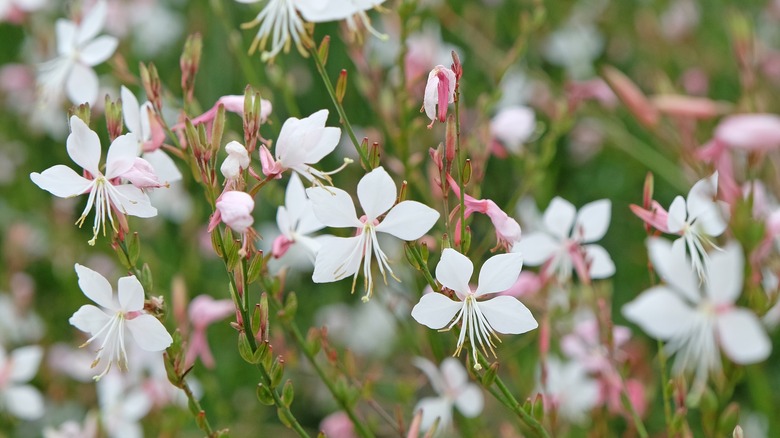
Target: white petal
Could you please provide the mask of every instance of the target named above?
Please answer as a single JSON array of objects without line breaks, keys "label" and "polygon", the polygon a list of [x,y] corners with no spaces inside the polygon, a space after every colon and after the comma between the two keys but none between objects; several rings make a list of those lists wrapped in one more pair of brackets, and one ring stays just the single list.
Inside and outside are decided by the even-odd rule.
[{"label": "white petal", "polygon": [[437,119],[436,108],[438,97],[438,86],[439,80],[434,69],[429,74],[424,93],[424,97],[423,104],[426,114],[429,119],[433,120]]},{"label": "white petal", "polygon": [[499,333],[510,334],[518,334],[525,333],[538,327],[538,323],[533,316],[528,308],[515,298],[510,296],[498,296],[489,300],[478,302],[479,309],[486,318],[493,329]]},{"label": "white petal", "polygon": [[124,312],[139,311],[143,309],[145,296],[143,287],[139,281],[135,276],[127,276],[119,279],[118,282],[118,296],[120,307]]},{"label": "white petal", "polygon": [[447,248],[443,250],[441,258],[436,268],[436,278],[442,285],[456,292],[461,296],[470,293],[470,289],[469,282],[473,273],[473,264],[467,257],[451,248]]},{"label": "white petal", "polygon": [[67,78],[65,86],[67,95],[72,104],[78,105],[84,103],[95,104],[98,98],[99,84],[97,75],[91,67],[76,62],[73,66]]},{"label": "white petal", "polygon": [[93,305],[82,305],[69,319],[69,323],[78,329],[82,331],[93,335],[98,332],[107,324],[108,324],[112,317],[102,310]]},{"label": "white petal", "polygon": [[15,349],[11,354],[11,361],[12,367],[8,378],[10,382],[23,383],[30,381],[34,377],[38,370],[44,351],[42,347],[36,345],[32,345]]},{"label": "white petal", "polygon": [[[698,303],[701,299],[698,286],[698,282],[689,262],[685,258],[684,245],[682,255],[679,251],[674,251],[668,240],[658,237],[648,238],[647,244],[650,258],[653,265],[663,280],[670,284],[676,291],[694,303]],[[678,241],[683,242],[682,237]]]},{"label": "white petal", "polygon": [[444,397],[428,397],[420,400],[415,408],[415,412],[422,410],[423,414],[420,426],[420,430],[423,431],[428,430],[434,423],[436,418],[440,418],[439,424],[437,430],[441,430],[445,429],[451,420],[452,403]]},{"label": "white petal", "polygon": [[152,206],[148,197],[145,193],[136,187],[130,184],[114,186],[108,191],[112,200],[119,210],[125,214],[143,218],[153,217],[157,215],[157,209]]},{"label": "white petal", "polygon": [[638,325],[649,335],[657,339],[667,340],[685,330],[693,319],[693,310],[680,299],[679,295],[665,286],[657,286],[643,292],[640,296],[623,306],[622,313],[628,320]]},{"label": "white petal", "polygon": [[716,171],[714,174],[707,178],[701,180],[694,184],[688,195],[687,202],[687,208],[689,219],[693,220],[711,209],[715,204],[714,199],[717,193],[717,187],[718,175]]},{"label": "white petal", "polygon": [[107,14],[107,6],[105,1],[98,1],[84,16],[79,25],[78,33],[76,42],[80,45],[94,38],[103,28]]},{"label": "white petal", "polygon": [[607,251],[601,245],[590,244],[583,247],[586,253],[590,266],[589,273],[591,278],[598,279],[608,278],[615,274],[615,265]]},{"label": "white petal", "polygon": [[713,252],[710,257],[710,261],[708,267],[708,276],[706,284],[706,289],[708,297],[714,302],[718,304],[734,304],[742,291],[743,285],[744,259],[741,248],[738,243],[732,241],[720,251]]},{"label": "white petal", "polygon": [[696,218],[695,225],[703,230],[708,236],[719,236],[727,229],[728,224],[724,216],[724,212],[718,203],[710,203],[707,209],[701,209]]},{"label": "white petal", "polygon": [[482,266],[479,276],[478,286],[475,295],[479,296],[487,294],[505,291],[515,284],[521,271],[523,264],[523,257],[521,253],[516,252],[496,255],[488,259]]},{"label": "white petal", "polygon": [[32,386],[28,385],[12,386],[4,390],[5,408],[13,415],[19,418],[27,420],[34,420],[42,417],[44,413],[44,403],[43,398],[39,391]]},{"label": "white petal", "polygon": [[586,204],[579,211],[575,223],[575,233],[582,231],[582,242],[591,242],[599,240],[604,236],[610,224],[611,212],[611,202],[607,199],[603,199]]},{"label": "white petal", "polygon": [[67,198],[79,195],[85,193],[92,186],[93,182],[83,177],[68,167],[63,165],[57,165],[45,170],[41,173],[30,173],[31,180],[42,189],[46,190],[56,196],[63,198]]},{"label": "white petal", "polygon": [[433,387],[437,394],[443,394],[446,390],[444,379],[438,367],[430,361],[421,357],[412,357],[412,363],[426,375],[432,387]]},{"label": "white petal", "polygon": [[381,167],[377,167],[359,180],[357,190],[357,194],[362,208],[367,217],[367,221],[372,221],[389,210],[395,202],[397,194],[397,189],[394,182],[388,173]]},{"label": "white petal", "polygon": [[555,236],[562,239],[570,236],[571,229],[574,222],[576,211],[575,207],[569,202],[559,197],[555,197],[545,211],[543,217],[543,221],[548,230]]},{"label": "white petal", "polygon": [[290,177],[285,192],[285,206],[291,217],[293,222],[302,216],[302,213],[309,201],[308,200],[304,186],[298,174],[293,172]]},{"label": "white petal", "polygon": [[318,220],[327,226],[334,227],[354,227],[361,228],[363,225],[358,219],[352,199],[348,193],[340,189],[333,187],[313,187],[306,190],[308,196],[312,203],[314,213]]},{"label": "white petal", "polygon": [[513,252],[519,252],[523,255],[525,263],[530,266],[538,266],[544,263],[552,257],[556,251],[561,248],[561,244],[546,233],[538,232],[534,232],[523,237],[512,249]]},{"label": "white petal", "polygon": [[768,358],[771,352],[772,346],[770,340],[755,314],[747,309],[735,308],[718,316],[716,322],[721,346],[725,354],[734,362],[740,364],[750,364],[760,362]]},{"label": "white petal", "polygon": [[80,60],[88,66],[94,66],[103,62],[110,58],[116,50],[118,43],[118,39],[112,36],[103,35],[88,43],[80,52]]},{"label": "white petal", "polygon": [[85,296],[97,304],[109,310],[118,310],[117,305],[113,297],[113,291],[111,286],[107,279],[97,272],[82,265],[76,264],[75,268],[78,278],[78,283]]},{"label": "white petal", "polygon": [[448,325],[463,306],[462,302],[452,300],[439,293],[434,292],[423,295],[419,302],[412,309],[411,315],[417,322],[430,328],[438,330]]},{"label": "white petal", "polygon": [[334,150],[339,143],[341,136],[341,132],[340,128],[334,127],[325,127],[318,130],[316,134],[316,139],[309,144],[303,162],[311,164],[317,163]]},{"label": "white petal", "polygon": [[101,155],[101,147],[98,135],[87,126],[81,119],[74,115],[70,119],[71,132],[66,141],[67,151],[72,160],[77,164],[94,175],[99,175],[99,163]]},{"label": "white petal", "polygon": [[481,390],[477,385],[469,384],[458,396],[455,400],[455,404],[460,413],[467,418],[474,418],[482,412],[484,405],[484,399]]},{"label": "white petal", "polygon": [[136,135],[132,133],[119,136],[115,139],[110,146],[107,154],[106,165],[106,178],[112,179],[126,172],[131,169],[134,163],[134,159],[139,156],[140,152]]},{"label": "white petal", "polygon": [[76,37],[77,27],[73,22],[63,19],[58,19],[55,24],[55,31],[57,39],[57,49],[59,55],[69,56],[73,50],[76,42]]},{"label": "white petal", "polygon": [[459,389],[468,383],[468,375],[463,365],[458,360],[453,357],[448,357],[442,361],[441,367],[441,373],[446,386],[454,391]]},{"label": "white petal", "polygon": [[344,238],[328,236],[320,241],[321,245],[316,257],[315,263],[315,267],[312,278],[315,283],[334,282],[356,273],[363,258],[363,252],[361,247],[363,244],[363,235],[353,237]]},{"label": "white petal", "polygon": [[151,315],[147,314],[141,314],[132,319],[126,321],[126,325],[139,347],[144,350],[154,352],[161,351],[167,348],[173,342],[172,338],[163,325],[158,319]]},{"label": "white petal", "polygon": [[393,207],[382,221],[376,228],[377,231],[388,233],[393,235],[403,240],[409,241],[417,239],[421,237],[430,230],[439,218],[439,213],[435,210],[419,202],[407,200],[399,203]]},{"label": "white petal", "polygon": [[182,175],[172,158],[160,149],[150,152],[146,152],[141,157],[151,164],[159,180],[164,183],[169,183],[181,180],[182,179]]},{"label": "white petal", "polygon": [[120,92],[122,103],[122,113],[128,130],[133,133],[140,136],[142,131],[141,129],[140,114],[140,106],[138,100],[132,92],[124,86],[122,86]]},{"label": "white petal", "polygon": [[686,211],[685,200],[680,196],[676,196],[669,209],[667,223],[667,227],[671,233],[678,233],[682,230],[686,223],[687,215]]}]

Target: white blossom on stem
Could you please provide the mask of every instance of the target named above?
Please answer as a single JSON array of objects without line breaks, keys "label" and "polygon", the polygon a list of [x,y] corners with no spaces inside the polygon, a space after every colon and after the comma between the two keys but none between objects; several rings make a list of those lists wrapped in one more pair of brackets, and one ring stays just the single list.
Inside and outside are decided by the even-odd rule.
[{"label": "white blossom on stem", "polygon": [[483,395],[478,385],[470,382],[466,370],[458,360],[451,357],[445,359],[438,368],[431,362],[426,359],[417,357],[413,359],[414,365],[424,372],[437,395],[436,397],[426,397],[420,400],[415,407],[414,412],[422,410],[422,420],[420,426],[421,431],[427,430],[432,426],[436,419],[440,417],[439,430],[443,430],[451,421],[453,407],[457,407],[458,411],[467,418],[474,418],[482,412],[484,405]]},{"label": "white blossom on stem", "polygon": [[36,374],[43,356],[43,348],[35,345],[15,349],[8,355],[1,345],[0,348],[0,411],[7,411],[12,415],[21,419],[30,420],[41,418],[44,413],[44,400],[39,391],[31,385],[27,384]]},{"label": "white blossom on stem", "polygon": [[305,189],[297,174],[293,172],[288,183],[285,194],[285,205],[278,208],[276,217],[277,225],[281,233],[274,241],[272,247],[272,253],[275,258],[282,257],[292,245],[297,243],[305,247],[312,260],[319,249],[320,245],[317,237],[309,237],[308,235],[325,227],[317,218],[311,202],[306,195]]},{"label": "white blossom on stem", "polygon": [[96,366],[105,359],[105,369],[93,379],[98,380],[107,374],[112,364],[116,364],[123,371],[127,370],[128,357],[125,341],[131,337],[141,349],[153,352],[162,351],[172,344],[172,338],[158,319],[144,311],[144,291],[142,285],[135,276],[121,277],[118,282],[118,290],[115,295],[108,281],[101,274],[76,263],[75,268],[78,275],[80,288],[86,296],[100,306],[100,308],[90,304],[84,305],[74,313],[68,322],[80,330],[88,333],[92,336],[81,346],[85,346],[99,339],[101,344],[92,366]]},{"label": "white blossom on stem", "polygon": [[537,322],[527,307],[514,297],[503,295],[485,299],[486,295],[502,292],[512,287],[518,278],[523,264],[522,256],[517,253],[500,254],[492,257],[485,262],[479,275],[478,287],[474,291],[469,284],[473,271],[473,264],[467,257],[451,248],[445,248],[436,270],[436,278],[446,290],[452,291],[457,300],[450,299],[443,293],[426,293],[414,307],[411,314],[416,321],[430,328],[438,330],[444,329],[449,330],[462,322],[455,355],[459,355],[467,338],[471,347],[475,369],[481,369],[477,357],[478,346],[486,356],[489,349],[495,358],[495,341],[500,341],[496,333],[513,334],[525,333],[538,327]]}]

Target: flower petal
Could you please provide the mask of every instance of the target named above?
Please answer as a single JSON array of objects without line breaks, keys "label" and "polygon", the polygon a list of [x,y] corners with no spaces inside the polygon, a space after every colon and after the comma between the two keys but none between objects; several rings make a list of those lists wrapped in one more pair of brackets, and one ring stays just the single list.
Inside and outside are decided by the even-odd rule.
[{"label": "flower petal", "polygon": [[122,103],[122,114],[126,125],[129,132],[135,133],[139,138],[141,135],[140,106],[138,100],[132,92],[124,86],[122,86],[120,92]]},{"label": "flower petal", "polygon": [[74,162],[92,174],[96,176],[100,174],[99,165],[101,154],[101,147],[98,135],[87,126],[81,119],[74,115],[70,119],[71,132],[66,141],[67,150],[69,155]]},{"label": "flower petal", "polygon": [[127,215],[145,218],[153,217],[157,215],[157,209],[152,206],[148,197],[143,191],[130,184],[122,184],[124,185],[112,186],[108,192],[113,204],[116,206],[119,211]]},{"label": "flower petal", "polygon": [[711,255],[708,267],[708,276],[706,284],[706,289],[707,295],[714,303],[727,305],[735,303],[742,291],[743,287],[744,257],[740,246],[737,242],[732,241],[723,248],[723,251],[716,251]]},{"label": "flower petal", "polygon": [[395,202],[397,194],[397,189],[395,183],[383,167],[378,167],[373,170],[361,178],[358,184],[357,191],[358,198],[368,221],[372,221],[389,210]]},{"label": "flower petal", "polygon": [[326,226],[334,227],[338,228],[343,227],[355,227],[360,228],[364,225],[358,220],[353,201],[350,195],[343,190],[333,187],[313,187],[306,190],[306,193],[311,201],[316,218]]},{"label": "flower petal", "polygon": [[118,310],[117,304],[113,296],[113,290],[107,279],[97,272],[82,265],[76,264],[75,268],[78,278],[78,283],[85,296],[104,308],[111,310]]},{"label": "flower petal", "polygon": [[518,334],[525,333],[538,327],[538,323],[533,316],[529,309],[516,298],[508,296],[498,296],[488,300],[478,302],[479,309],[496,332],[507,334]]},{"label": "flower petal", "polygon": [[160,321],[152,315],[146,314],[141,314],[132,319],[126,321],[126,325],[139,347],[144,350],[154,352],[161,351],[170,346],[173,341],[171,336]]},{"label": "flower petal", "polygon": [[311,279],[316,283],[322,283],[338,281],[350,275],[354,275],[357,271],[363,258],[363,235],[346,238],[326,236],[320,241],[321,246],[316,256],[314,271]]},{"label": "flower petal", "polygon": [[[701,299],[697,280],[689,262],[685,258],[684,246],[682,252],[673,250],[672,245],[665,239],[658,237],[648,238],[647,244],[650,258],[653,265],[663,280],[667,282],[676,291],[693,303],[698,303]],[[677,240],[682,242],[681,238]]]},{"label": "flower petal", "polygon": [[670,233],[678,234],[682,230],[686,223],[687,215],[686,210],[685,201],[681,196],[677,196],[673,201],[668,212],[667,227]]},{"label": "flower petal", "polygon": [[421,237],[433,227],[439,217],[439,213],[435,210],[419,202],[407,200],[399,203],[393,207],[382,221],[376,228],[376,231],[388,233],[403,240],[409,241],[417,239]]},{"label": "flower petal", "polygon": [[441,373],[446,387],[452,390],[457,390],[459,389],[468,383],[468,375],[463,365],[458,360],[453,357],[448,357],[442,361],[440,368],[441,368]]},{"label": "flower petal", "polygon": [[607,199],[602,199],[584,205],[578,212],[575,223],[575,233],[582,232],[581,239],[582,242],[591,242],[599,240],[604,236],[610,224],[611,212],[611,202]]},{"label": "flower petal", "polygon": [[760,362],[768,358],[773,348],[770,340],[756,315],[750,309],[736,308],[717,316],[716,322],[720,344],[725,354],[734,362],[740,364],[750,364]]},{"label": "flower petal", "polygon": [[469,284],[473,271],[473,264],[466,256],[451,248],[444,248],[441,258],[436,268],[436,279],[444,286],[458,293],[461,298],[471,291]]},{"label": "flower petal", "polygon": [[512,252],[518,252],[522,254],[524,258],[524,263],[530,266],[538,266],[544,263],[548,260],[561,248],[561,244],[546,233],[538,232],[534,232],[525,236],[516,244],[512,247]]},{"label": "flower petal", "polygon": [[665,286],[656,286],[645,291],[637,298],[623,306],[622,313],[625,318],[638,325],[649,335],[657,339],[667,340],[687,329],[689,323],[693,320],[694,312],[687,304],[683,302],[677,293]]},{"label": "flower petal", "polygon": [[121,310],[125,312],[139,311],[143,309],[145,296],[143,287],[139,281],[135,276],[128,276],[122,277],[118,280],[118,298]]},{"label": "flower petal", "polygon": [[31,180],[42,189],[46,190],[56,196],[63,198],[73,197],[85,193],[92,186],[93,182],[79,175],[69,167],[62,165],[57,165],[45,170],[41,173],[30,173]]},{"label": "flower petal", "polygon": [[77,28],[75,24],[71,21],[63,19],[58,19],[55,24],[55,29],[58,55],[69,56],[73,50],[76,42],[76,36]]},{"label": "flower petal", "polygon": [[569,202],[564,199],[556,196],[550,203],[543,216],[543,221],[548,231],[557,237],[564,239],[570,236],[571,229],[574,222],[576,211],[575,207]]},{"label": "flower petal", "polygon": [[138,157],[140,152],[139,148],[138,139],[134,133],[129,133],[117,137],[111,144],[107,153],[106,166],[106,178],[112,179],[123,174],[132,168],[136,157]]},{"label": "flower petal", "polygon": [[692,221],[697,218],[702,214],[712,209],[715,204],[714,199],[717,195],[718,173],[716,172],[709,177],[696,182],[689,192],[687,200],[687,208],[689,219]]},{"label": "flower petal", "polygon": [[455,400],[455,404],[460,413],[467,418],[474,418],[482,412],[484,405],[484,398],[480,388],[476,385],[472,384],[468,384],[460,393]]},{"label": "flower petal", "polygon": [[428,430],[434,423],[437,418],[440,418],[438,430],[445,430],[451,421],[452,402],[444,397],[427,397],[420,400],[415,407],[415,412],[422,410],[422,419],[420,425],[420,430],[423,431]]},{"label": "flower petal", "polygon": [[182,179],[182,175],[172,158],[160,149],[154,151],[144,153],[141,157],[145,160],[153,167],[155,173],[160,181],[164,183],[169,183],[181,180]]},{"label": "flower petal", "polygon": [[588,261],[590,264],[589,273],[591,278],[598,279],[608,278],[615,274],[615,265],[607,251],[601,245],[590,244],[592,245],[584,245],[583,248],[586,253]]},{"label": "flower petal", "polygon": [[94,66],[103,62],[110,58],[114,53],[118,45],[118,39],[112,36],[107,35],[103,35],[90,42],[80,50],[80,60],[88,66]]},{"label": "flower petal", "polygon": [[443,394],[446,390],[444,379],[438,367],[430,361],[421,357],[414,357],[411,362],[426,375],[432,387],[433,387],[437,394]]},{"label": "flower petal", "polygon": [[523,265],[523,257],[520,252],[509,253],[496,255],[488,259],[482,266],[479,276],[478,286],[475,293],[476,296],[505,291],[515,284],[518,278]]},{"label": "flower petal", "polygon": [[11,352],[11,369],[8,377],[9,381],[17,383],[24,383],[29,381],[34,377],[37,372],[44,353],[43,347],[36,345],[29,346],[18,348]]},{"label": "flower petal", "polygon": [[290,176],[285,192],[285,206],[292,220],[290,225],[293,226],[295,221],[302,216],[303,211],[309,201],[306,194],[305,188],[300,178],[297,173],[293,172]]},{"label": "flower petal", "polygon": [[83,64],[77,63],[72,66],[72,68],[68,75],[65,85],[66,89],[66,93],[71,103],[78,105],[84,103],[89,103],[93,106],[97,100],[99,89],[99,83],[97,75],[92,68]]},{"label": "flower petal", "polygon": [[43,397],[37,389],[30,385],[22,385],[20,386],[12,386],[5,389],[3,395],[4,407],[13,415],[19,418],[27,420],[34,420],[42,417],[44,413],[44,404]]},{"label": "flower petal", "polygon": [[81,45],[95,37],[103,28],[108,11],[106,2],[101,0],[95,3],[91,9],[84,15],[82,20],[79,24],[76,43]]},{"label": "flower petal", "polygon": [[78,329],[82,331],[93,335],[101,330],[104,326],[108,324],[112,317],[102,310],[93,305],[82,305],[69,319],[69,323]]},{"label": "flower petal", "polygon": [[417,322],[430,328],[438,330],[443,328],[449,324],[463,306],[462,302],[455,301],[446,297],[442,294],[433,292],[424,295],[412,310],[411,315]]}]

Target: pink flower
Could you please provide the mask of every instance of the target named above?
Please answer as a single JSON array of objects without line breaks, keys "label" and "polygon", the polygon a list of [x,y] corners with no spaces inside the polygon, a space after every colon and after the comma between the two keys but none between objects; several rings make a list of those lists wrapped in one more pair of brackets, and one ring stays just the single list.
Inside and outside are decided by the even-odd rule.
[{"label": "pink flower", "polygon": [[773,114],[738,114],[724,118],[715,130],[715,140],[735,149],[743,149],[751,151],[765,151],[778,148],[780,144],[780,116]]},{"label": "pink flower", "polygon": [[[244,95],[226,95],[219,98],[214,105],[209,110],[197,117],[191,120],[192,125],[197,125],[203,123],[212,123],[216,115],[220,105],[223,105],[225,111],[229,111],[243,116],[244,112]],[[265,99],[261,99],[261,109],[260,120],[264,124],[272,111],[272,106],[271,102]]]},{"label": "pink flower", "polygon": [[423,107],[426,114],[432,121],[427,127],[431,129],[435,121],[438,117],[439,122],[444,123],[446,119],[448,104],[454,102],[454,96],[456,81],[455,73],[450,69],[441,65],[437,65],[429,74],[427,84],[425,89]]},{"label": "pink flower", "polygon": [[207,368],[213,368],[215,364],[214,359],[207,342],[206,333],[206,328],[211,324],[227,317],[235,312],[235,307],[232,301],[228,299],[216,300],[207,295],[199,295],[190,302],[188,314],[193,327],[193,331],[191,335],[185,361],[187,367],[192,366],[198,356]]},{"label": "pink flower", "polygon": [[327,436],[346,438],[355,438],[354,426],[346,413],[342,411],[333,413],[324,418],[320,424],[320,430]]},{"label": "pink flower", "polygon": [[223,222],[233,230],[240,233],[246,233],[254,221],[252,214],[254,207],[254,200],[249,194],[239,191],[225,191],[218,199],[216,203],[216,210],[209,224],[209,233],[213,230],[219,222]]}]

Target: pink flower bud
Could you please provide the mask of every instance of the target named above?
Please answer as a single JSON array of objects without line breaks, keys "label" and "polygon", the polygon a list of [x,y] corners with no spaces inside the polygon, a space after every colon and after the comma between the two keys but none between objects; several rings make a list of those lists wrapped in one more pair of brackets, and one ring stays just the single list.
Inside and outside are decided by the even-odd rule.
[{"label": "pink flower bud", "polygon": [[715,139],[733,148],[749,150],[765,150],[776,149],[780,144],[780,116],[772,114],[739,114],[730,116],[722,120],[715,131]]},{"label": "pink flower bud", "polygon": [[216,204],[217,212],[221,221],[237,232],[245,233],[254,221],[252,214],[254,207],[254,200],[250,195],[244,192],[236,191],[227,191],[222,194]]},{"label": "pink flower bud", "polygon": [[273,241],[272,246],[272,254],[274,258],[280,258],[288,251],[290,247],[294,242],[285,236],[284,235],[280,235]]},{"label": "pink flower bud", "polygon": [[644,94],[635,83],[621,72],[613,67],[607,66],[603,72],[604,77],[615,93],[634,115],[640,123],[647,127],[653,127],[658,123],[659,115],[657,110],[648,100]]},{"label": "pink flower bud", "polygon": [[727,103],[714,101],[706,98],[693,97],[682,95],[673,95],[658,95],[651,98],[652,104],[662,113],[675,117],[681,117],[697,119],[709,119],[720,115],[729,110],[729,106]]},{"label": "pink flower bud", "polygon": [[446,121],[446,115],[448,104],[454,102],[454,96],[456,80],[455,74],[452,70],[441,65],[437,65],[429,74],[424,96],[423,108],[427,116],[431,119],[431,124],[427,126],[431,128],[434,122],[437,118],[442,123]]}]

